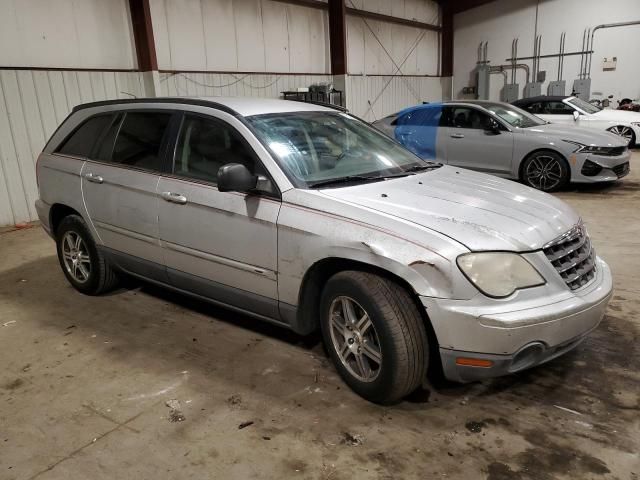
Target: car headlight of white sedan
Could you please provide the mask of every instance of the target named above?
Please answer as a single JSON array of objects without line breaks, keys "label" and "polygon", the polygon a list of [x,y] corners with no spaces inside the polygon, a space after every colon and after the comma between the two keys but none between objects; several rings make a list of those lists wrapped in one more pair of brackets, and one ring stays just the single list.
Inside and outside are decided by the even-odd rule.
[{"label": "car headlight of white sedan", "polygon": [[461,255],[457,259],[458,267],[467,278],[476,288],[489,297],[502,298],[509,296],[519,289],[529,288],[542,285],[546,283],[544,279],[536,269],[524,258],[520,254],[504,252],[483,252],[477,253],[473,252]]}]

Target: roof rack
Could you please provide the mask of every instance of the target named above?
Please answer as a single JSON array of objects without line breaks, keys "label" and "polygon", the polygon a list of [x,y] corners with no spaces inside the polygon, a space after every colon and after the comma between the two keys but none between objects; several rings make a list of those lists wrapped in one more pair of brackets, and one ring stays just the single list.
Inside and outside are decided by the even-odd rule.
[{"label": "roof rack", "polygon": [[312,104],[329,108],[340,111],[345,113],[349,113],[347,108],[340,105],[336,105],[331,103],[318,101],[309,100],[293,99],[288,99],[288,101],[294,101],[304,103]]},{"label": "roof rack", "polygon": [[225,105],[212,101],[200,99],[173,97],[150,97],[146,98],[124,99],[109,100],[86,103],[75,106],[71,111],[74,112],[88,108],[112,105],[120,105],[146,103],[184,104],[202,106],[214,108],[225,112],[237,117],[242,117],[238,112]]}]

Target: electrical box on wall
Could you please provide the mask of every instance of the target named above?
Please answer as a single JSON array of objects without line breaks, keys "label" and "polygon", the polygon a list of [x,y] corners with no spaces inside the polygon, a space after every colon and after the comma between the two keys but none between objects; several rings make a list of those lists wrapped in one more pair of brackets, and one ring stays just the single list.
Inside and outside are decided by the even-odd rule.
[{"label": "electrical box on wall", "polygon": [[564,96],[566,89],[566,81],[562,80],[554,81],[549,82],[547,90],[547,95],[552,96]]},{"label": "electrical box on wall", "polygon": [[538,96],[542,95],[541,94],[542,83],[535,82],[531,82],[526,84],[523,90],[523,98],[528,98]]},{"label": "electrical box on wall", "polygon": [[501,101],[509,103],[518,100],[519,88],[519,84],[508,84],[503,87],[500,94],[501,98]]},{"label": "electrical box on wall", "polygon": [[590,98],[591,78],[585,79],[578,79],[574,80],[573,86],[573,90],[572,94],[586,101],[588,101]]},{"label": "electrical box on wall", "polygon": [[476,67],[477,93],[477,98],[486,100],[489,99],[490,79],[490,72],[488,64],[480,64]]},{"label": "electrical box on wall", "polygon": [[609,58],[604,58],[602,64],[603,71],[612,71],[616,70],[617,64],[617,57],[613,57]]}]

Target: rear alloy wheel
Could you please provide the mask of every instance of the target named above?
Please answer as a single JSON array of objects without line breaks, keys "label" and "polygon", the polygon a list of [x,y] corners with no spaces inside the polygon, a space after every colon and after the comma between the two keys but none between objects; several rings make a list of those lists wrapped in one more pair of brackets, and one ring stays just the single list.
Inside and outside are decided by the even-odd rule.
[{"label": "rear alloy wheel", "polygon": [[633,146],[635,142],[635,135],[631,127],[620,125],[609,128],[608,131],[627,140],[629,146]]},{"label": "rear alloy wheel", "polygon": [[66,278],[76,290],[88,295],[97,295],[113,289],[117,284],[118,279],[113,268],[105,257],[97,248],[84,220],[79,215],[69,215],[63,219],[56,230],[57,250],[59,261]]},{"label": "rear alloy wheel", "polygon": [[557,153],[550,151],[542,151],[531,154],[525,161],[522,168],[522,180],[528,185],[539,190],[547,192],[555,191],[568,183],[570,176],[569,168],[565,160]]},{"label": "rear alloy wheel", "polygon": [[343,380],[358,394],[369,401],[384,404],[395,403],[418,388],[425,381],[428,364],[428,342],[424,322],[416,304],[405,288],[390,280],[368,272],[352,271],[343,271],[330,278],[323,291],[320,308],[322,334],[327,351]]}]

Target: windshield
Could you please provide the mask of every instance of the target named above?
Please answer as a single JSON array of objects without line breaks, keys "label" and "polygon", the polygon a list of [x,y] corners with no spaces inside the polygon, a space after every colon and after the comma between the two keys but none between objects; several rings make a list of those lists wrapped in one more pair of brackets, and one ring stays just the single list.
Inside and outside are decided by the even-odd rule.
[{"label": "windshield", "polygon": [[589,114],[593,114],[598,112],[602,109],[581,99],[576,97],[573,97],[565,100],[570,104]]},{"label": "windshield", "polygon": [[497,103],[488,103],[481,105],[485,108],[513,127],[523,128],[527,128],[544,125],[544,124],[548,123],[540,118],[512,105]]},{"label": "windshield", "polygon": [[344,181],[372,181],[395,176],[407,175],[413,172],[439,165],[422,160],[388,137],[362,122],[344,113],[336,112],[316,111],[268,114],[247,117],[248,122],[252,125],[258,138],[268,147],[289,178],[297,187],[306,188]]}]

